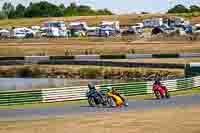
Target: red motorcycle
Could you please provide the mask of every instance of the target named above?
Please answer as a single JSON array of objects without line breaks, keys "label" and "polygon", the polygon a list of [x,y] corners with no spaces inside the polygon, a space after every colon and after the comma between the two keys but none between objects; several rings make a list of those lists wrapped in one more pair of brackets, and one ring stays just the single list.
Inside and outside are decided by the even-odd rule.
[{"label": "red motorcycle", "polygon": [[152,89],[157,99],[162,99],[166,97],[167,99],[170,98],[170,95],[167,88],[164,86],[160,84],[155,84],[155,82]]}]

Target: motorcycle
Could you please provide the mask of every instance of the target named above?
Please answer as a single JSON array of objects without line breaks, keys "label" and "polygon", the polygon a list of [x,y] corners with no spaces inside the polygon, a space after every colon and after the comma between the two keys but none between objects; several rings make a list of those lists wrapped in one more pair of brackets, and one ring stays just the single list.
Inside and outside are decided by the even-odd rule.
[{"label": "motorcycle", "polygon": [[106,107],[110,107],[114,104],[111,102],[113,102],[111,97],[109,97],[102,92],[101,91],[99,92],[97,91],[93,92],[89,91],[88,93],[87,91],[87,95],[86,93],[88,100],[88,102],[91,107],[93,107],[98,106],[96,107],[102,106]]},{"label": "motorcycle", "polygon": [[168,98],[166,99],[170,98],[170,95],[167,88],[164,86],[158,84],[154,84],[152,89],[157,99],[159,99]]},{"label": "motorcycle", "polygon": [[97,92],[98,91],[91,93],[90,90],[87,94],[88,100],[88,102],[91,107],[96,107],[94,106],[101,107],[99,106],[108,107],[115,107],[116,105],[115,99],[116,97],[120,98],[123,102],[123,104],[121,104],[127,107],[128,105],[128,101],[126,99],[118,96],[114,97],[108,93],[106,93],[106,94],[102,92],[103,91]]}]

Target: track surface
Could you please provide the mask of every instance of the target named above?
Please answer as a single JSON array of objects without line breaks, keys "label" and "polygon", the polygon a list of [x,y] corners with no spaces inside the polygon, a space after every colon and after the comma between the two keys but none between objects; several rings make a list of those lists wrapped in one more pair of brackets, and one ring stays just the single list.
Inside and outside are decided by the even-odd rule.
[{"label": "track surface", "polygon": [[143,100],[133,101],[129,101],[129,107],[115,108],[102,108],[90,107],[86,105],[82,104],[78,105],[78,104],[75,105],[67,104],[63,106],[48,107],[44,107],[28,109],[19,109],[13,110],[1,109],[0,112],[0,121],[8,121],[19,120],[28,120],[46,118],[53,117],[57,117],[65,115],[80,114],[84,113],[99,112],[115,112],[132,110],[137,109],[151,109],[163,107],[176,106],[185,106],[193,104],[199,104],[200,106],[200,95],[194,95],[190,96],[184,96],[172,97],[171,99],[159,100]]}]

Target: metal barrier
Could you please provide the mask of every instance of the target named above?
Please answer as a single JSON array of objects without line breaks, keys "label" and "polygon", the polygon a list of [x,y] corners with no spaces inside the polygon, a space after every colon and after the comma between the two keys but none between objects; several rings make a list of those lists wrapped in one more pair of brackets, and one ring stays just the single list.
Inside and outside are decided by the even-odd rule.
[{"label": "metal barrier", "polygon": [[[54,88],[53,88],[37,90],[35,91],[18,91],[0,92],[0,105],[7,104],[12,104],[32,102],[56,102],[60,101],[77,100],[81,100],[86,99],[86,93],[88,90],[87,86],[77,86],[75,87]],[[108,86],[112,86],[113,87],[117,90],[124,95],[129,96],[139,95],[144,94],[151,94],[152,92],[152,88],[153,82],[151,81],[147,81],[149,82],[137,82],[127,83],[115,84],[101,85],[97,86],[97,89],[99,89],[105,92],[106,91]],[[169,90],[169,91],[173,91],[189,89],[200,86],[200,76],[196,76],[196,77],[180,79],[162,81],[163,84],[166,85]]]},{"label": "metal barrier", "polygon": [[35,91],[20,91],[0,92],[0,105],[9,104],[9,105],[11,104],[26,103],[34,102],[38,102],[42,101],[42,92],[41,90],[37,90]]}]

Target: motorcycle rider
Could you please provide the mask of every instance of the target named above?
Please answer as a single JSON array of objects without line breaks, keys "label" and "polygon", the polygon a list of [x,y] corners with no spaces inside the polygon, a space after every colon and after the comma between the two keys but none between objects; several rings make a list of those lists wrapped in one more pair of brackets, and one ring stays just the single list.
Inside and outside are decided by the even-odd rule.
[{"label": "motorcycle rider", "polygon": [[111,92],[112,90],[112,94],[119,96],[124,102],[125,100],[121,95],[116,89],[112,87]]},{"label": "motorcycle rider", "polygon": [[119,92],[110,86],[108,88],[108,93],[107,94],[112,97],[115,102],[115,103],[117,107],[122,105],[124,101],[124,100],[123,96],[122,98]]},{"label": "motorcycle rider", "polygon": [[103,96],[99,93],[101,92],[98,92],[94,84],[90,83],[88,85],[90,95],[91,94],[95,94],[101,98],[103,98]]},{"label": "motorcycle rider", "polygon": [[160,81],[160,79],[156,79],[153,85],[153,86],[157,85],[164,89],[166,92],[167,90],[167,89]]}]

